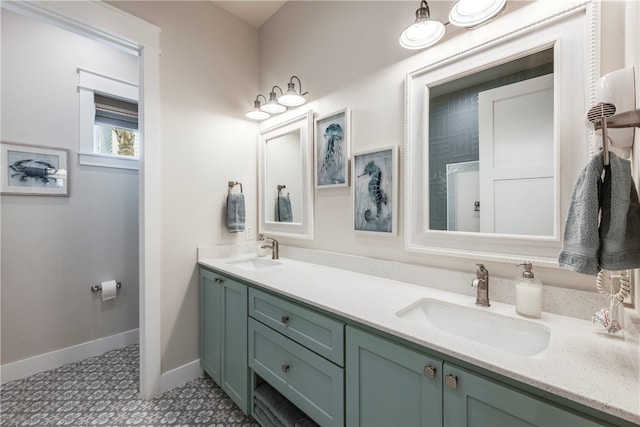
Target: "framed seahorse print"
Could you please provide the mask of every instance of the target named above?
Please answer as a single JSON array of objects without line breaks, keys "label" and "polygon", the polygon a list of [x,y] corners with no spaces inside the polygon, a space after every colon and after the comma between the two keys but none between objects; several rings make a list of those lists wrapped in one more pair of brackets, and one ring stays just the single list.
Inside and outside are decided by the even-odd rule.
[{"label": "framed seahorse print", "polygon": [[350,112],[348,107],[335,112],[315,118],[314,144],[315,162],[315,186],[318,189],[344,187],[349,187],[350,134]]},{"label": "framed seahorse print", "polygon": [[354,154],[352,163],[353,215],[353,225],[355,233],[372,233],[393,236],[397,235],[398,195],[398,161],[397,146],[394,145]]}]

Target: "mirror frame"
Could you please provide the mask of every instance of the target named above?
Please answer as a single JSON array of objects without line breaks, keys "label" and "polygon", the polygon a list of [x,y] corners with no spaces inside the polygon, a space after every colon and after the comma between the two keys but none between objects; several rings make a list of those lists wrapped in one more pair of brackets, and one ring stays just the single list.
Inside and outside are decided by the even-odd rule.
[{"label": "mirror frame", "polygon": [[[472,37],[467,34],[457,37],[442,45],[442,57],[435,56],[432,62],[405,75],[405,250],[415,252],[514,263],[526,261],[543,266],[557,266],[557,255],[561,249],[564,223],[574,182],[593,151],[593,134],[585,125],[584,114],[595,98],[595,82],[600,69],[599,52],[599,7],[596,0],[576,2],[567,7],[567,3],[535,2],[499,19],[499,24],[489,24],[475,31]],[[555,167],[554,202],[554,232],[552,236],[532,236],[434,230],[429,230],[428,160],[429,122],[421,118],[428,117],[430,87],[545,49],[554,47],[554,127]]]},{"label": "mirror frame", "polygon": [[[314,239],[314,195],[312,137],[313,127],[313,112],[311,110],[288,120],[259,131],[258,140],[260,157],[258,170],[259,184],[258,199],[259,213],[259,233],[271,236],[280,236],[305,239]],[[272,221],[267,221],[267,192],[267,156],[266,143],[270,140],[298,130],[300,134],[300,162],[302,169],[302,189],[303,193],[301,223],[287,223]]]}]

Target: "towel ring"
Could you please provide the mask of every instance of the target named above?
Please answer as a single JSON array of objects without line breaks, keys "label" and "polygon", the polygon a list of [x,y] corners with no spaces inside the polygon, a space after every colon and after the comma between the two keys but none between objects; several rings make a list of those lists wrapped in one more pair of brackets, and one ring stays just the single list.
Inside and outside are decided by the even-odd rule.
[{"label": "towel ring", "polygon": [[243,193],[243,190],[242,183],[237,181],[228,181],[229,192],[230,191],[231,191],[235,185],[239,185],[240,187],[240,193]]}]

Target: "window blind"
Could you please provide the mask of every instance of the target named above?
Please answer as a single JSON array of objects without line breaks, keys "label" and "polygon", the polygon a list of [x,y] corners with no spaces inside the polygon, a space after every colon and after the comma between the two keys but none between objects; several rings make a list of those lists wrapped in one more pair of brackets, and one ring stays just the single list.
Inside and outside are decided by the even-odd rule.
[{"label": "window blind", "polygon": [[129,102],[95,93],[94,95],[95,111],[95,123],[100,125],[138,131],[138,107],[137,103]]}]

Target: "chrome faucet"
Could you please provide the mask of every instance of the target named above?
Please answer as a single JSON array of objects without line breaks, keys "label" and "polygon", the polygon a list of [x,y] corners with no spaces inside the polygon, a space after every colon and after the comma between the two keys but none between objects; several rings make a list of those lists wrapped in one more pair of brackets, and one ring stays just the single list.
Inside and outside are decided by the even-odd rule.
[{"label": "chrome faucet", "polygon": [[279,259],[279,242],[275,239],[271,237],[265,237],[265,241],[266,240],[268,239],[272,241],[270,245],[266,244],[262,244],[261,247],[264,248],[268,248],[272,250],[272,259]]},{"label": "chrome faucet", "polygon": [[477,288],[477,293],[476,300],[475,304],[481,306],[486,307],[490,307],[489,294],[489,273],[483,264],[475,264],[479,267],[476,273],[476,279],[473,280],[471,286]]}]

